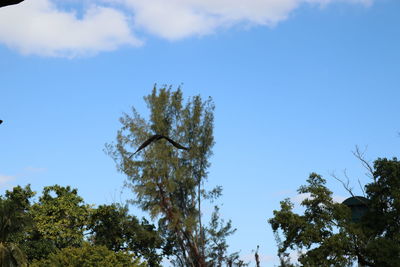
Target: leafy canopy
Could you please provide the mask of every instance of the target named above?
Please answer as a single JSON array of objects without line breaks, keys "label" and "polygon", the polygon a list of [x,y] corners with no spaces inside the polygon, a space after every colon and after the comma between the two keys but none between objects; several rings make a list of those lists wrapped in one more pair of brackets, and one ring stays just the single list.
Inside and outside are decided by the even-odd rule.
[{"label": "leafy canopy", "polygon": [[50,266],[59,267],[144,267],[148,265],[145,263],[141,263],[138,259],[134,259],[129,253],[123,252],[116,252],[109,250],[103,246],[92,246],[86,242],[80,247],[70,247],[64,248],[54,253],[50,254],[48,258],[33,262],[30,266],[35,267],[46,267]]},{"label": "leafy canopy", "polygon": [[[139,221],[136,217],[128,214],[128,209],[115,204],[109,205],[101,205],[97,209],[86,204],[78,194],[77,190],[57,185],[45,187],[37,202],[32,204],[31,199],[34,195],[29,185],[24,188],[17,186],[11,191],[7,191],[4,197],[0,197],[0,250],[0,263],[9,264],[6,266],[25,266],[29,263],[36,262],[41,262],[46,266],[61,266],[59,265],[45,265],[53,260],[58,259],[67,253],[75,251],[79,257],[75,260],[79,261],[90,262],[79,258],[92,250],[99,255],[104,252],[109,257],[114,258],[127,266],[123,261],[128,257],[132,261],[139,256],[145,259],[150,266],[159,266],[162,256],[158,250],[164,242],[160,234],[156,229],[154,225],[150,224],[145,220]],[[104,266],[101,257],[91,259],[89,266]],[[97,258],[99,263],[94,263]],[[118,255],[127,255],[123,257]]]},{"label": "leafy canopy", "polygon": [[352,266],[356,259],[361,265],[381,267],[399,266],[400,258],[400,163],[395,157],[391,160],[385,159],[379,159],[374,162],[373,173],[373,181],[365,185],[365,191],[368,202],[368,211],[359,222],[352,221],[351,210],[346,205],[333,202],[332,193],[326,186],[326,180],[314,173],[310,175],[306,185],[299,188],[298,192],[311,194],[308,198],[302,201],[301,205],[305,208],[304,214],[300,215],[293,211],[294,204],[288,199],[282,200],[280,210],[274,210],[274,217],[269,220],[278,242],[278,254],[281,258],[281,266],[292,266],[288,257],[290,251],[297,250],[300,255],[298,261],[301,266]]}]

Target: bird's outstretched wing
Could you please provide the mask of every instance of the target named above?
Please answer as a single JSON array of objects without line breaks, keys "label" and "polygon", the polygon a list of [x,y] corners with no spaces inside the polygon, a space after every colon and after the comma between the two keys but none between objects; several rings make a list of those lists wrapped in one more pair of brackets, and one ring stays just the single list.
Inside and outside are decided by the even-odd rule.
[{"label": "bird's outstretched wing", "polygon": [[134,155],[140,151],[141,150],[148,146],[148,145],[154,141],[158,140],[162,137],[159,135],[154,135],[149,138],[143,143],[139,147],[134,153],[133,155]]},{"label": "bird's outstretched wing", "polygon": [[0,120],[0,124],[4,123],[2,122],[4,121]]},{"label": "bird's outstretched wing", "polygon": [[163,135],[160,135],[156,134],[147,139],[136,151],[136,152],[132,154],[132,156],[134,155],[146,147],[153,142],[159,140],[163,138],[167,140],[169,142],[174,146],[179,149],[189,150],[185,147],[174,141],[168,137]]},{"label": "bird's outstretched wing", "polygon": [[0,0],[0,8],[5,6],[14,5],[24,1],[25,0]]},{"label": "bird's outstretched wing", "polygon": [[174,146],[179,149],[188,150],[190,149],[188,148],[183,146],[169,138],[165,136],[162,136],[162,138],[164,138],[168,141]]}]

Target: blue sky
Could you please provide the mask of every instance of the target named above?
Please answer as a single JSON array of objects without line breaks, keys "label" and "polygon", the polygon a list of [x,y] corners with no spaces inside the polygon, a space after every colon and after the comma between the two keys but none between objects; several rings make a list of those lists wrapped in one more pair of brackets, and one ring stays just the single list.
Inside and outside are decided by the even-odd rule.
[{"label": "blue sky", "polygon": [[[266,267],[275,264],[276,244],[267,220],[279,206],[279,201],[287,197],[297,200],[296,190],[314,170],[323,175],[339,200],[348,195],[330,175],[333,171],[340,175],[345,168],[356,187],[358,178],[364,183],[368,182],[361,165],[351,153],[355,146],[367,147],[366,159],[398,156],[400,145],[399,103],[400,95],[400,2],[396,0],[284,0],[233,0],[197,1],[174,0],[167,3],[159,0],[66,1],[26,0],[22,4],[0,9],[0,118],[5,122],[1,125],[0,192],[13,186],[30,184],[37,192],[47,185],[59,184],[75,186],[87,203],[100,204],[123,200],[132,196],[126,191],[120,196],[124,176],[117,173],[114,162],[103,152],[104,144],[114,141],[120,125],[117,119],[133,105],[141,114],[148,114],[142,97],[149,94],[154,84],[181,85],[186,97],[199,94],[205,98],[212,96],[216,105],[215,118],[215,145],[209,173],[209,186],[222,185],[225,190],[220,202],[222,216],[233,221],[238,230],[229,241],[232,251],[240,250],[243,257],[249,257],[258,244]],[[142,216],[142,212],[132,207],[132,213]]]}]

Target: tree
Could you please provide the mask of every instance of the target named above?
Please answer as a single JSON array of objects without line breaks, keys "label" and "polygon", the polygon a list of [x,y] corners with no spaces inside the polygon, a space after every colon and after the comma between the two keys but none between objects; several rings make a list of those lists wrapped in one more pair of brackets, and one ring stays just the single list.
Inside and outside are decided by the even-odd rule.
[{"label": "tree", "polygon": [[29,200],[34,194],[29,185],[24,188],[19,186],[14,188],[13,191],[6,191],[5,198],[0,196],[0,266],[5,266],[9,267],[16,266],[27,266],[27,259],[26,255],[15,240],[17,239],[24,230],[31,222],[30,218],[28,214],[30,204]]},{"label": "tree", "polygon": [[90,206],[84,203],[83,199],[77,194],[77,189],[72,189],[68,186],[64,187],[57,185],[45,187],[42,195],[39,199],[39,202],[34,204],[32,208],[32,214],[38,230],[44,238],[52,240],[57,248],[61,249],[70,246],[79,246],[83,241],[83,235],[88,219]]},{"label": "tree", "polygon": [[237,229],[232,229],[231,222],[230,220],[226,225],[220,218],[219,213],[219,207],[215,206],[212,214],[211,219],[209,226],[206,230],[206,239],[209,245],[207,253],[208,261],[208,266],[222,266],[223,263],[229,263],[230,260],[232,263],[239,259],[238,257],[231,259],[233,258],[226,257],[226,252],[228,245],[225,237],[230,235],[234,233]]},{"label": "tree", "polygon": [[84,233],[89,218],[90,206],[84,203],[83,199],[78,194],[77,189],[72,189],[68,186],[64,187],[57,185],[44,187],[42,194],[39,198],[38,202],[33,204],[30,210],[30,215],[33,221],[32,227],[27,230],[23,238],[19,242],[28,256],[29,261],[42,259],[47,257],[51,253],[57,251],[55,250],[73,246],[77,247],[81,245],[84,239]]},{"label": "tree", "polygon": [[369,212],[365,215],[364,228],[370,241],[365,244],[365,261],[374,266],[399,266],[400,260],[400,162],[395,158],[389,160],[384,158],[376,160],[374,164],[374,182],[366,185],[366,193],[369,199]]},{"label": "tree", "polygon": [[281,266],[294,266],[288,261],[289,250],[296,250],[300,253],[298,261],[303,266],[352,266],[356,259],[362,266],[373,266],[380,267],[399,266],[400,258],[400,163],[395,157],[392,160],[384,159],[379,159],[374,162],[374,166],[369,168],[372,172],[373,181],[365,186],[365,191],[368,202],[368,211],[359,222],[352,221],[350,209],[343,204],[333,202],[332,197],[332,192],[325,186],[326,180],[314,173],[310,175],[306,185],[299,188],[298,192],[311,194],[300,204],[305,208],[304,215],[299,215],[292,210],[294,206],[288,198],[281,202],[280,211],[274,210],[274,217],[269,220],[278,242],[278,254],[281,259]]},{"label": "tree", "polygon": [[140,221],[134,216],[128,215],[128,208],[114,204],[110,205],[101,205],[96,209],[89,207],[77,193],[77,190],[69,187],[62,187],[57,185],[45,187],[37,203],[31,204],[30,200],[34,195],[29,186],[22,188],[18,186],[11,191],[6,191],[5,197],[0,197],[0,264],[22,265],[28,263],[41,261],[46,262],[50,254],[58,254],[60,249],[73,247],[80,248],[86,243],[97,246],[105,246],[114,252],[140,256],[144,258],[149,266],[158,266],[164,254],[158,252],[164,249],[164,241],[154,225],[144,219]]},{"label": "tree", "polygon": [[122,251],[116,252],[109,250],[104,246],[92,246],[86,242],[80,247],[70,247],[61,249],[54,253],[51,253],[48,258],[37,261],[36,259],[30,266],[35,267],[40,267],[57,266],[62,267],[66,266],[71,267],[143,267],[147,266],[146,263],[141,263],[139,259],[135,259],[131,254]]},{"label": "tree", "polygon": [[155,230],[155,226],[149,223],[144,218],[140,223],[137,218],[128,214],[128,208],[115,204],[111,205],[101,205],[96,209],[93,210],[89,220],[88,229],[91,233],[90,239],[94,245],[102,245],[115,252],[124,251],[129,251],[144,258],[150,266],[159,266],[163,256],[156,252],[164,246],[163,240],[159,232]]},{"label": "tree", "polygon": [[[213,132],[213,118],[214,105],[211,98],[203,102],[200,96],[192,97],[184,106],[180,87],[175,91],[165,87],[158,90],[155,85],[152,92],[145,100],[150,111],[150,117],[148,121],[142,118],[136,110],[132,108],[132,115],[125,114],[120,120],[123,126],[118,132],[116,145],[107,145],[107,151],[117,163],[118,170],[126,174],[128,178],[127,186],[131,188],[136,197],[132,202],[151,214],[152,219],[159,218],[159,226],[165,237],[173,243],[171,249],[176,257],[176,264],[183,266],[206,266],[207,255],[210,244],[206,238],[206,229],[202,223],[202,215],[201,211],[203,199],[220,196],[221,192],[220,186],[209,192],[202,187],[207,178],[207,169],[210,165],[209,161],[214,143]],[[132,151],[136,150],[147,138],[156,134],[167,136],[183,146],[188,147],[188,150],[179,150],[161,140],[153,143],[139,153],[133,155]],[[231,232],[226,230],[227,235]]]}]

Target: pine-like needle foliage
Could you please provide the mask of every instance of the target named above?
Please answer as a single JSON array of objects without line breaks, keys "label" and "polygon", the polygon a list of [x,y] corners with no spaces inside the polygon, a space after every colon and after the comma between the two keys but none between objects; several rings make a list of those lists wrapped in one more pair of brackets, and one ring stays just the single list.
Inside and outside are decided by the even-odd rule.
[{"label": "pine-like needle foliage", "polygon": [[[207,177],[207,169],[210,165],[209,158],[212,154],[212,148],[214,144],[213,132],[214,110],[214,105],[211,98],[203,102],[200,96],[192,97],[184,106],[181,89],[172,92],[171,87],[158,90],[154,87],[152,93],[144,98],[150,111],[150,117],[148,121],[141,117],[136,110],[132,108],[132,115],[125,114],[120,120],[123,126],[118,133],[116,145],[107,145],[108,152],[117,163],[118,169],[128,176],[127,186],[131,188],[136,197],[131,201],[145,211],[149,212],[153,219],[158,218],[160,227],[164,232],[166,238],[173,242],[172,249],[176,257],[177,264],[184,266],[206,266],[208,239],[205,232],[208,230],[202,226],[201,217],[201,203],[204,198],[217,197],[222,193],[220,186],[211,192],[206,192],[202,186]],[[164,139],[155,142],[139,153],[132,156],[132,152],[136,150],[144,141],[156,134],[167,136],[183,146],[190,148],[189,150],[181,150],[171,145]],[[228,229],[227,234],[232,233]]]}]

